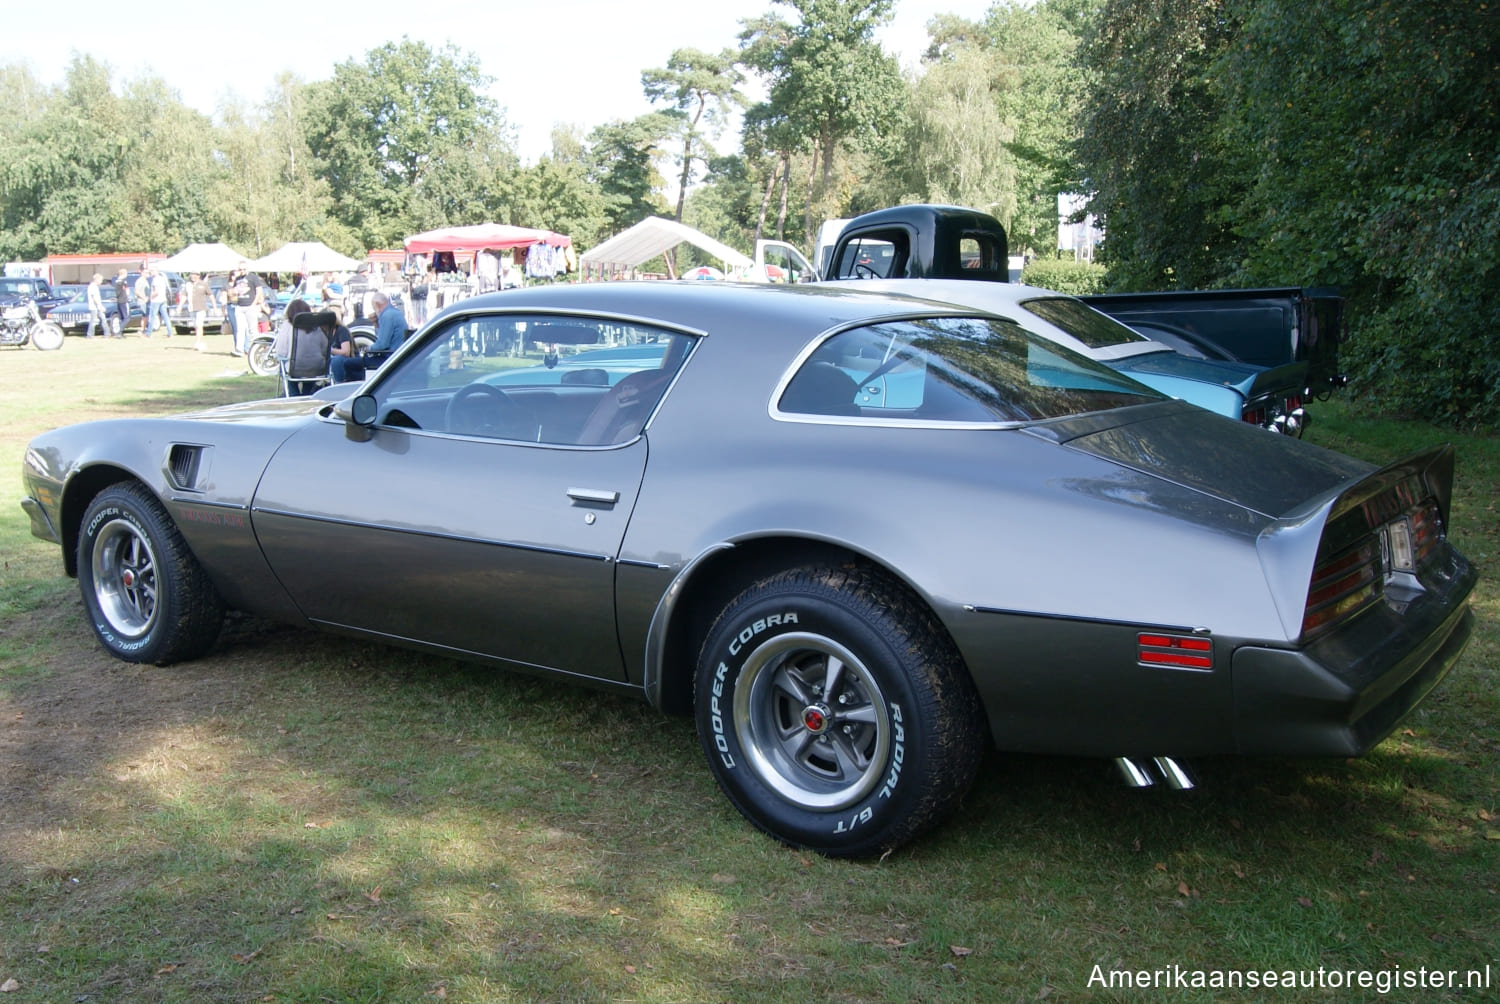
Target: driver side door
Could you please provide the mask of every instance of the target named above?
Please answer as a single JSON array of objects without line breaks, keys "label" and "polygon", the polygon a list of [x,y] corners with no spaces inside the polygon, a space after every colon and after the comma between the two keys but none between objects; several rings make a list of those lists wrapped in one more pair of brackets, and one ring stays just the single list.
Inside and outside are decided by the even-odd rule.
[{"label": "driver side door", "polygon": [[591,677],[623,681],[623,663],[615,630],[614,565],[646,465],[645,417],[617,443],[594,447],[578,441],[591,414],[608,405],[614,386],[631,373],[662,367],[681,334],[591,318],[556,318],[481,312],[461,315],[425,335],[423,346],[388,363],[372,393],[378,414],[365,442],[351,437],[345,422],[330,415],[294,435],[273,458],[258,489],[252,515],[259,540],[275,572],[306,616],[325,627],[457,653]]}]

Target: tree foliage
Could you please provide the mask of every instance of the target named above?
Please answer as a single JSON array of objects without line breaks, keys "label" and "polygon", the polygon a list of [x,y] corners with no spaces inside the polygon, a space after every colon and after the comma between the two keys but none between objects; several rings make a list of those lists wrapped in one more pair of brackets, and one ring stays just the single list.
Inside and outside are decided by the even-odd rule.
[{"label": "tree foliage", "polygon": [[[305,137],[334,198],[336,218],[371,247],[397,246],[406,234],[452,219],[457,210],[493,187],[497,174],[515,166],[515,156],[504,136],[504,114],[483,92],[489,82],[474,56],[449,45],[439,50],[405,38],[370,51],[363,62],[349,61],[335,65],[332,79],[308,85]],[[484,205],[473,206],[475,223],[484,218]]]},{"label": "tree foliage", "polygon": [[774,0],[797,13],[797,21],[789,21],[775,13],[746,21],[741,37],[741,60],[766,80],[769,108],[761,111],[759,122],[779,126],[778,149],[785,151],[810,145],[817,152],[821,172],[818,189],[809,202],[834,198],[835,164],[842,143],[879,137],[898,121],[904,110],[905,89],[896,61],[874,41],[874,31],[889,21],[894,0]]},{"label": "tree foliage", "polygon": [[1242,184],[1228,168],[1233,161],[1221,142],[1222,96],[1214,81],[1214,63],[1236,35],[1237,24],[1223,0],[1106,0],[1087,41],[1085,64],[1091,75],[1078,150],[1082,181],[1092,193],[1092,210],[1107,223],[1104,252],[1115,282],[1132,289],[1195,288],[1214,283],[1235,261],[1235,234],[1226,207],[1242,195]]},{"label": "tree foliage", "polygon": [[710,140],[716,137],[731,109],[744,105],[744,99],[737,88],[744,78],[737,66],[734,51],[730,48],[714,54],[688,48],[673,51],[666,67],[647,70],[642,73],[642,85],[646,95],[654,104],[664,104],[669,108],[681,146],[677,158],[680,168],[675,220],[682,221],[687,191],[693,179],[694,165],[715,155]]},{"label": "tree foliage", "polygon": [[1246,198],[1238,214],[1245,279],[1292,274],[1298,281],[1340,283],[1353,298],[1354,337],[1345,356],[1362,388],[1394,408],[1456,421],[1500,419],[1500,336],[1488,320],[1500,315],[1500,276],[1495,268],[1500,231],[1500,11],[1474,0],[1428,5],[1379,0],[1321,0],[1313,5],[1276,0],[1237,1],[1243,23],[1240,44],[1220,59],[1228,107],[1223,132],[1245,154]]},{"label": "tree foliage", "polygon": [[1079,158],[1104,224],[1112,280],[1118,287],[1337,284],[1349,298],[1347,352],[1357,390],[1380,398],[1388,407],[1452,421],[1495,421],[1500,415],[1500,353],[1489,321],[1500,306],[1494,261],[1500,242],[1500,16],[1483,0],[1417,6],[1396,0],[1108,0],[1088,49],[1093,74]]}]

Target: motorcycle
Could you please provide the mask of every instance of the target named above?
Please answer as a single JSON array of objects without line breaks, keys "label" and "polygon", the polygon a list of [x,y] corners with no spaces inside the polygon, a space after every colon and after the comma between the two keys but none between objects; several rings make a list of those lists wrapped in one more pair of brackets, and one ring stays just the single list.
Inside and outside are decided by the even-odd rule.
[{"label": "motorcycle", "polygon": [[51,351],[62,347],[65,335],[63,328],[54,322],[44,319],[34,301],[28,298],[0,310],[0,346],[24,346],[29,343],[38,350]]},{"label": "motorcycle", "polygon": [[[274,328],[280,321],[279,316],[274,319],[273,331],[257,333],[250,342],[247,353],[247,363],[253,373],[263,376],[273,376],[279,374],[279,360],[274,352]],[[358,321],[348,327],[357,354],[363,355],[375,341],[375,333],[373,325]]]}]

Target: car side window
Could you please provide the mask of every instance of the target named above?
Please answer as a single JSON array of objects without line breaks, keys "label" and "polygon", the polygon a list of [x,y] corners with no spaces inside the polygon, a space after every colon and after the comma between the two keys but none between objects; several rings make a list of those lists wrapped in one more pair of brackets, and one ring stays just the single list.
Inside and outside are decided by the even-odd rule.
[{"label": "car side window", "polygon": [[1000,318],[932,317],[864,326],[836,333],[817,345],[785,383],[775,409],[782,417],[848,418],[892,424],[984,424],[1038,421],[1158,399],[1157,393],[1091,360],[1026,332],[1015,322]]},{"label": "car side window", "polygon": [[569,446],[607,446],[626,442],[638,436],[696,341],[682,333],[612,319],[500,313],[458,315],[425,338],[423,345],[397,362],[400,367],[377,387],[379,424],[464,436]]},{"label": "car side window", "polygon": [[903,229],[894,229],[887,231],[877,231],[851,239],[843,248],[832,279],[871,279],[904,277],[907,273],[907,264],[910,258],[909,237]]}]

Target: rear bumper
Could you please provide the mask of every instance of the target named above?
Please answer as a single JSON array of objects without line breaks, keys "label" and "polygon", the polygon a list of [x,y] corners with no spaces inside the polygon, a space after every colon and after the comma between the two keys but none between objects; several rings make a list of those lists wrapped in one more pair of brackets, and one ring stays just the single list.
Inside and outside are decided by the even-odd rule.
[{"label": "rear bumper", "polygon": [[1236,651],[1233,662],[1235,735],[1237,751],[1243,754],[1361,756],[1389,735],[1454,666],[1472,634],[1475,619],[1467,601],[1478,576],[1456,553],[1453,574],[1440,594],[1430,593],[1401,610],[1381,609],[1356,617],[1354,623],[1299,651],[1244,646]]}]

